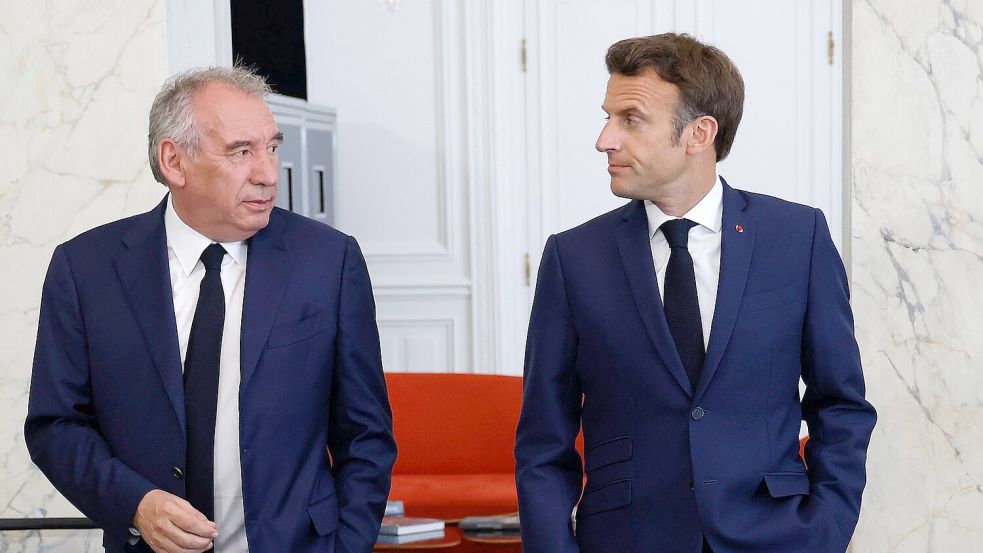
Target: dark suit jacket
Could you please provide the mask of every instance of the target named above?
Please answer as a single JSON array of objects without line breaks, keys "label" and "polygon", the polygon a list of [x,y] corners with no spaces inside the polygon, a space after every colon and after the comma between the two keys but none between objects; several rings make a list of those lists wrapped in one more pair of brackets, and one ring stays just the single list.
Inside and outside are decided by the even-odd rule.
[{"label": "dark suit jacket", "polygon": [[[524,547],[526,553],[617,553],[622,552],[699,553],[704,535],[716,553],[843,553],[856,525],[865,478],[866,450],[876,415],[867,401],[849,302],[846,275],[820,210],[733,189],[724,184],[720,285],[704,368],[697,388],[692,389],[667,325],[653,264],[643,203],[638,200],[548,240],[541,266],[527,344],[523,409],[517,433],[516,466]],[[808,471],[798,455],[798,436],[802,419],[807,421],[812,438],[807,449]],[[573,444],[582,424],[585,441],[584,468]],[[571,532],[570,514],[577,501],[576,536]],[[800,375],[808,386],[804,398],[799,398]],[[582,495],[583,469],[588,477]]]},{"label": "dark suit jacket", "polygon": [[[364,260],[354,239],[320,223],[274,208],[268,226],[250,238],[241,330],[240,438],[246,532],[251,551],[307,551],[370,552],[376,537],[389,488],[395,450],[370,284]],[[163,217],[166,200],[154,210],[91,230],[57,247],[44,284],[25,438],[33,460],[61,493],[104,530],[104,544],[109,551],[124,551],[136,505],[149,490],[159,488],[183,497],[186,488],[178,470],[184,467],[186,442],[183,379],[169,277]]]}]

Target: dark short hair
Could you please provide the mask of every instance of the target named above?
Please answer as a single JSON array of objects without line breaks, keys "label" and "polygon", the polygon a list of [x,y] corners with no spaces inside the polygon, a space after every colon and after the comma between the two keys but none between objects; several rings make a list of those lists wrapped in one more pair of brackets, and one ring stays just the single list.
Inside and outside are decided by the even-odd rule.
[{"label": "dark short hair", "polygon": [[743,113],[744,87],[743,80],[736,66],[720,49],[701,42],[686,34],[667,33],[658,35],[630,38],[615,43],[607,50],[606,63],[609,72],[632,76],[648,68],[654,69],[661,79],[677,86],[680,92],[680,102],[675,115],[674,125],[677,141],[686,124],[702,115],[710,115],[718,121],[718,132],[714,142],[717,162],[726,158],[731,148]]}]

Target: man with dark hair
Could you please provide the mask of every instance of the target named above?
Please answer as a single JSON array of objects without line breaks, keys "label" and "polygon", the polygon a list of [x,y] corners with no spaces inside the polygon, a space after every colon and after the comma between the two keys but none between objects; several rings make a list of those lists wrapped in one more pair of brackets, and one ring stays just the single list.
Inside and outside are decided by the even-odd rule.
[{"label": "man with dark hair", "polygon": [[32,458],[57,489],[103,530],[107,551],[321,552],[370,553],[375,542],[388,493],[395,450],[368,273],[356,240],[327,226],[273,207],[278,184],[280,132],[264,97],[270,90],[262,78],[242,68],[212,68],[180,74],[166,82],[150,110],[149,159],[154,176],[170,191],[154,210],[93,229],[56,248],[44,283],[25,437]]},{"label": "man with dark hair", "polygon": [[[649,551],[664,553],[843,553],[858,519],[865,474],[866,449],[877,415],[866,399],[844,268],[819,210],[732,188],[716,174],[716,163],[728,155],[741,119],[744,89],[739,71],[721,51],[685,35],[667,34],[622,40],[610,47],[606,59],[610,77],[602,109],[609,115],[595,147],[607,155],[612,192],[632,200],[629,204],[548,239],[541,265],[527,342],[523,407],[517,433],[515,466],[525,553],[611,553]],[[806,420],[811,436],[803,463],[798,438],[801,420]],[[574,442],[582,428],[585,443],[583,467]],[[800,376],[807,390],[799,399]]]}]

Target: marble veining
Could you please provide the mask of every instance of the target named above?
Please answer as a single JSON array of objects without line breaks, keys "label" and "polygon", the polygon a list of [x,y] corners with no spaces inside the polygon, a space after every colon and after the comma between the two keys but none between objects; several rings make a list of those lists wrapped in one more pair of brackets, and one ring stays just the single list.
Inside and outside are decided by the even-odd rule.
[{"label": "marble veining", "polygon": [[[59,243],[87,229],[152,207],[164,193],[163,187],[152,181],[146,161],[146,119],[151,101],[167,72],[164,0],[85,0],[76,2],[0,2],[5,17],[0,18],[0,142],[0,282],[0,386],[0,508],[0,517],[78,516],[79,512],[58,494],[31,462],[24,444],[22,428],[26,408],[42,281],[53,249]],[[101,532],[46,531],[0,533],[0,552],[72,552],[101,550]]]},{"label": "marble veining", "polygon": [[983,44],[983,5],[978,2],[859,0],[853,4],[852,113],[852,285],[858,337],[864,362],[869,397],[880,412],[869,455],[868,484],[861,519],[852,547],[855,552],[940,552],[973,550],[983,544],[983,407],[983,344],[978,337],[983,327],[983,299],[976,282],[983,273]]}]

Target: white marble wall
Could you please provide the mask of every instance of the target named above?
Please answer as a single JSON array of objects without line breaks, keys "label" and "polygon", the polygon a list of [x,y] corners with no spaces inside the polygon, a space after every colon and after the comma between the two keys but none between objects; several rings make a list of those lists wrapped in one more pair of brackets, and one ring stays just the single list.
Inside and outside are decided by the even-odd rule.
[{"label": "white marble wall", "polygon": [[[52,250],[57,244],[89,228],[152,207],[165,191],[151,178],[146,161],[146,120],[149,106],[167,71],[164,3],[160,0],[112,0],[34,1],[0,0],[0,143],[0,383],[0,517],[78,516],[78,512],[59,496],[30,462],[22,435],[36,329],[41,285]],[[0,534],[0,552],[42,551],[76,552],[100,550],[101,533],[52,531]]]},{"label": "white marble wall", "polygon": [[983,297],[979,283],[983,275],[983,0],[857,0],[852,4],[852,256],[853,300],[870,398],[880,415],[869,455],[869,483],[853,548],[856,553],[983,551]]}]

